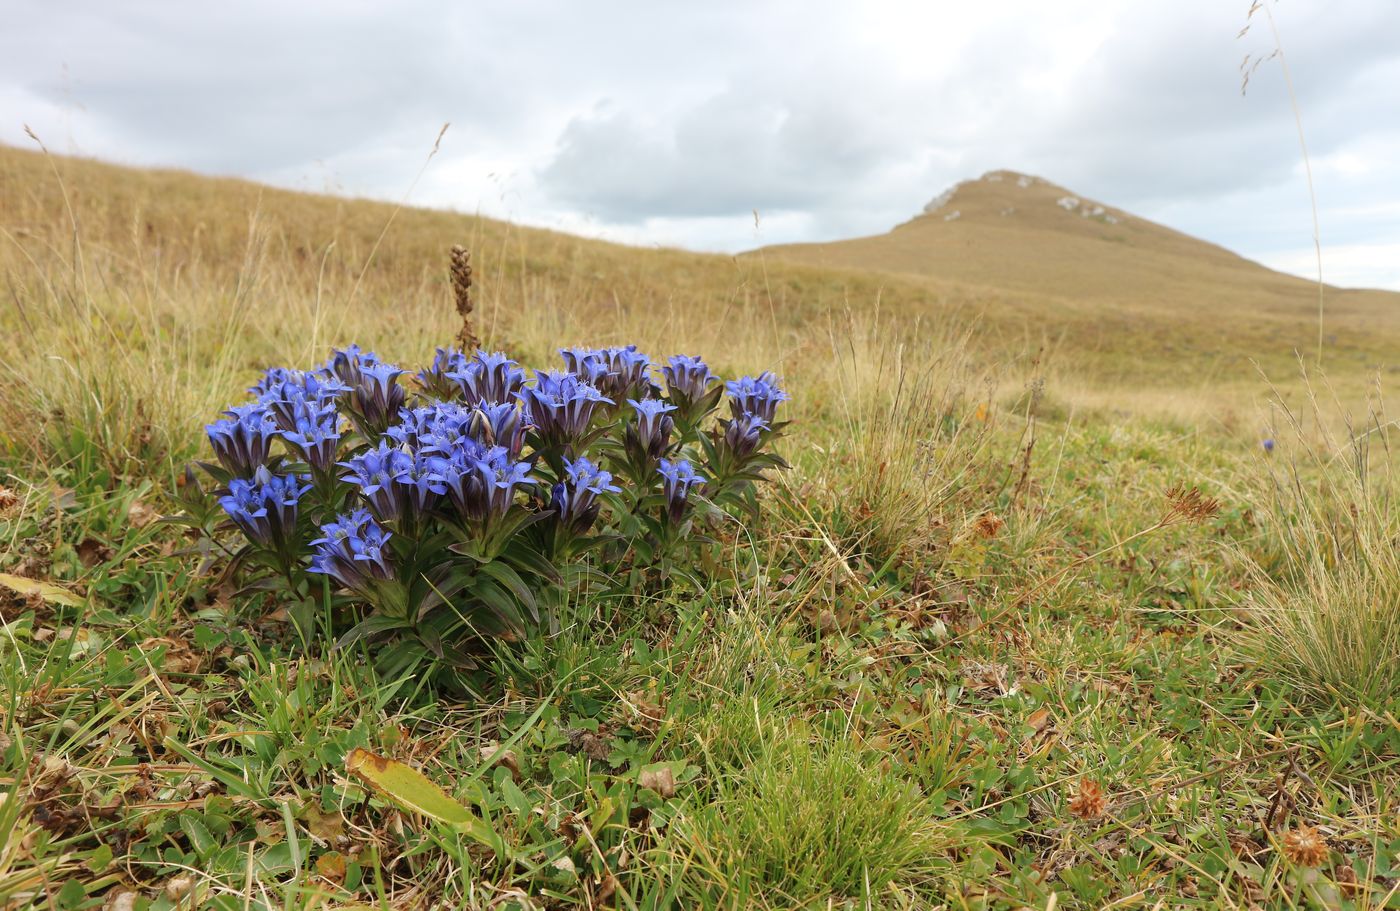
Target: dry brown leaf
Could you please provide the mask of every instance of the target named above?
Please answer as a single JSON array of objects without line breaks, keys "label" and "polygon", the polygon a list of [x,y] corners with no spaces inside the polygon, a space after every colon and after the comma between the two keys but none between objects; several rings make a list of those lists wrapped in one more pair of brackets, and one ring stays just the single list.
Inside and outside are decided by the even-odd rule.
[{"label": "dry brown leaf", "polygon": [[1032,713],[1027,719],[1027,723],[1032,731],[1032,736],[1043,732],[1050,723],[1051,719],[1051,712],[1046,708],[1041,708]]},{"label": "dry brown leaf", "polygon": [[316,872],[321,876],[336,885],[343,883],[347,873],[347,864],[343,855],[336,851],[330,851],[320,856],[315,863]]},{"label": "dry brown leaf", "polygon": [[314,837],[333,844],[345,834],[343,816],[337,811],[327,813],[323,812],[317,805],[311,803],[304,806],[301,813],[301,817],[309,833]]},{"label": "dry brown leaf", "polygon": [[642,771],[639,776],[638,781],[639,786],[653,791],[665,800],[675,796],[677,784],[671,767],[662,767],[658,769]]},{"label": "dry brown leaf", "polygon": [[514,781],[519,783],[522,777],[518,757],[514,751],[502,749],[498,742],[494,741],[480,747],[480,757],[483,764],[488,765],[496,763],[508,769]]},{"label": "dry brown leaf", "polygon": [[127,513],[127,520],[133,526],[139,528],[147,525],[159,518],[159,513],[155,509],[139,500],[134,500],[128,508]]}]

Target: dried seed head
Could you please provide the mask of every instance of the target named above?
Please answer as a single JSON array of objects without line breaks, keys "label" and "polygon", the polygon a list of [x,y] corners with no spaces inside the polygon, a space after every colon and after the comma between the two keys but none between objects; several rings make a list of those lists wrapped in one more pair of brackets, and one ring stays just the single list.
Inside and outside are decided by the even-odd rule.
[{"label": "dried seed head", "polygon": [[1286,834],[1284,841],[1284,854],[1294,864],[1309,868],[1321,866],[1326,860],[1329,854],[1329,850],[1326,840],[1316,828],[1302,825]]},{"label": "dried seed head", "polygon": [[460,245],[455,245],[450,249],[449,266],[449,273],[457,312],[463,321],[457,337],[458,347],[465,352],[470,352],[479,347],[480,343],[473,331],[470,318],[474,305],[471,298],[472,276],[473,271],[470,262],[470,252]]},{"label": "dried seed head", "polygon": [[1188,489],[1181,486],[1174,486],[1167,491],[1168,507],[1164,522],[1186,521],[1195,522],[1205,521],[1217,515],[1222,507],[1218,500],[1203,495],[1198,488],[1193,487]]},{"label": "dried seed head", "polygon": [[1073,816],[1083,819],[1097,819],[1104,814],[1106,807],[1106,801],[1099,785],[1094,781],[1087,779],[1081,779],[1076,796],[1069,802],[1069,811]]}]

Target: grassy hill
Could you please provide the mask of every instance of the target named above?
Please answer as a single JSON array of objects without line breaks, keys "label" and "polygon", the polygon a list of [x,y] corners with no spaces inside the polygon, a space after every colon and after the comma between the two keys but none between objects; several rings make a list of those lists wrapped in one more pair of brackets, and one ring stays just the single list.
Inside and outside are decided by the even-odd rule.
[{"label": "grassy hill", "polygon": [[[838,269],[878,270],[900,276],[925,276],[971,288],[980,288],[1049,327],[1073,326],[1076,334],[1099,340],[1105,355],[1127,355],[1141,365],[1225,359],[1211,366],[1233,369],[1239,356],[1250,356],[1270,362],[1292,350],[1316,352],[1318,289],[1315,283],[1276,272],[1222,248],[1076,194],[1043,179],[1008,171],[995,171],[957,185],[930,203],[922,214],[882,235],[827,243],[770,246],[756,253],[766,259]],[[1400,293],[1327,287],[1324,291],[1326,361],[1336,369],[1400,370]]]},{"label": "grassy hill", "polygon": [[[830,335],[851,312],[877,320],[887,338],[918,338],[918,326],[971,327],[973,349],[1014,387],[1031,361],[1065,403],[1130,412],[1170,412],[1192,417],[1246,414],[1265,389],[1254,364],[1287,387],[1296,373],[1295,351],[1316,351],[1316,289],[1307,282],[1270,271],[1218,248],[1112,209],[1097,214],[1088,200],[1072,213],[1056,204],[1069,193],[1043,181],[1003,172],[959,185],[941,206],[881,236],[828,244],[774,247],[737,257],[626,247],[464,214],[277,190],[242,181],[127,168],[0,147],[0,226],[9,234],[0,258],[14,300],[55,301],[58,280],[76,282],[75,261],[85,264],[89,291],[136,279],[148,308],[166,308],[179,294],[195,301],[228,286],[247,298],[277,296],[318,308],[316,342],[371,330],[359,320],[372,312],[383,330],[408,331],[417,346],[450,334],[453,317],[443,264],[446,247],[461,242],[474,250],[483,329],[490,338],[527,337],[563,309],[583,323],[589,313],[603,313],[614,334],[662,332],[661,310],[704,350],[723,356],[716,340],[733,320],[786,354]],[[1329,375],[1353,389],[1371,375],[1400,371],[1400,294],[1327,289],[1326,364]],[[276,319],[238,329],[255,337],[223,351],[248,369],[278,350]],[[4,324],[25,331],[20,311],[0,312]]]},{"label": "grassy hill", "polygon": [[[0,149],[0,897],[0,907],[148,909],[655,909],[1385,908],[1400,896],[1400,555],[1400,488],[1394,431],[1375,397],[1343,419],[1328,405],[1253,410],[1259,362],[1300,403],[1294,349],[1316,344],[1310,286],[1112,209],[1059,208],[1062,190],[1007,174],[965,185],[932,211],[880,238],[723,256],[624,247],[467,215],[276,190],[249,183]],[[475,331],[530,367],[559,367],[558,346],[636,343],[650,355],[700,354],[725,378],[775,369],[789,393],[777,448],[788,463],[746,508],[705,523],[706,541],[677,541],[663,563],[580,554],[548,591],[549,618],[498,640],[418,628],[475,663],[404,674],[377,635],[338,647],[370,599],[298,579],[305,553],[260,573],[214,498],[215,474],[184,467],[211,454],[203,428],[271,366],[309,367],[351,341],[415,370],[459,331],[446,255],[459,242],[475,254]],[[1327,370],[1346,401],[1396,368],[1395,294],[1329,291]],[[442,610],[478,619],[486,598],[448,587]],[[393,560],[406,561],[416,528],[387,518]],[[640,500],[603,507],[611,529],[655,508]],[[338,511],[364,493],[325,476]],[[382,629],[417,627],[415,610]],[[542,512],[521,492],[511,510]]]}]

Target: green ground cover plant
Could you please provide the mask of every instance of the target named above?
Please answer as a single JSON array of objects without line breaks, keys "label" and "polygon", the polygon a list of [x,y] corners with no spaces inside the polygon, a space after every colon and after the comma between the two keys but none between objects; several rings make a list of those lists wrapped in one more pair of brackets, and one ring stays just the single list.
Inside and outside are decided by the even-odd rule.
[{"label": "green ground cover plant", "polygon": [[[1297,416],[1186,422],[1169,413],[1098,407],[1057,387],[1054,355],[1018,354],[994,325],[931,321],[951,300],[907,284],[881,300],[879,278],[773,268],[768,287],[748,262],[595,245],[442,213],[402,212],[371,259],[388,212],[374,206],[270,194],[261,209],[240,187],[52,159],[52,173],[7,164],[0,269],[14,303],[0,312],[10,346],[0,407],[0,902],[15,908],[1318,908],[1400,908],[1400,716],[1393,698],[1394,539],[1387,418],[1342,422],[1281,388],[1276,401]],[[537,422],[497,481],[540,452],[502,514],[538,517],[511,537],[549,559],[495,636],[406,626],[335,643],[398,599],[337,580],[321,528],[365,510],[386,535],[377,555],[403,571],[405,501],[376,501],[367,455],[415,450],[388,432],[446,412],[502,441],[526,402],[494,413],[448,382],[463,364],[449,350],[419,378],[393,377],[407,411],[365,407],[397,397],[373,364],[359,403],[335,393],[335,425],[315,416],[308,373],[263,374],[268,364],[318,365],[334,339],[357,340],[389,363],[409,363],[462,336],[462,318],[447,251],[461,241],[479,251],[471,314],[485,364],[497,349],[543,369],[573,345],[690,354],[727,379],[771,368],[787,393],[760,449],[790,463],[721,495],[736,414],[719,382],[704,383],[716,415],[691,428],[662,371],[647,372],[655,390],[594,412],[587,451],[557,454]],[[275,378],[309,409],[255,451],[233,443]],[[457,568],[477,543],[441,475],[430,522]],[[660,460],[687,459],[701,478],[684,496],[689,533],[662,544],[671,513]],[[449,595],[480,628],[501,598]],[[647,412],[674,420],[665,451],[653,451]],[[262,388],[222,416],[239,389]],[[1239,409],[1224,394],[1203,409]]]}]

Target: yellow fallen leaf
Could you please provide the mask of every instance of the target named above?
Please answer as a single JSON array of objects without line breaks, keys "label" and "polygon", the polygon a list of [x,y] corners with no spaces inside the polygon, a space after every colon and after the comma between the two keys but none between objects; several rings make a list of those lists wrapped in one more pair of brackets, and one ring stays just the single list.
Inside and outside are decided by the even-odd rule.
[{"label": "yellow fallen leaf", "polygon": [[27,596],[38,595],[46,602],[71,607],[81,606],[82,600],[77,595],[55,584],[6,573],[0,573],[0,585],[21,595]]},{"label": "yellow fallen leaf", "polygon": [[505,844],[487,823],[420,772],[406,764],[356,747],[347,757],[346,766],[348,772],[363,781],[372,789],[405,809],[448,825],[495,851],[499,857],[506,857]]}]

